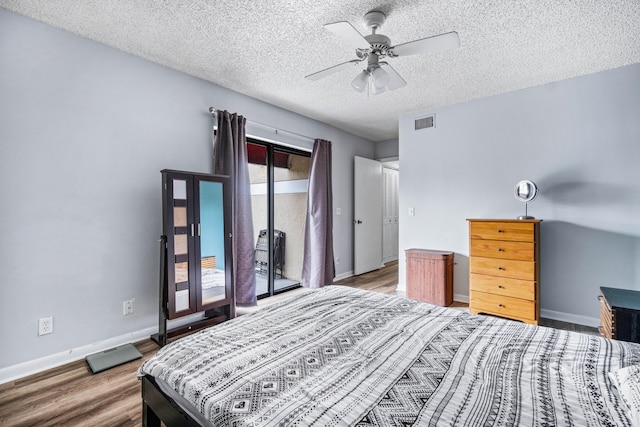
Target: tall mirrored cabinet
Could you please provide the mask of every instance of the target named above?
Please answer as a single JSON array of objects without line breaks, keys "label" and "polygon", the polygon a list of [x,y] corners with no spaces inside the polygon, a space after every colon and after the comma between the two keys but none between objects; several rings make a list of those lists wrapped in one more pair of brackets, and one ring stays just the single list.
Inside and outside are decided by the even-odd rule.
[{"label": "tall mirrored cabinet", "polygon": [[[171,170],[162,170],[163,218],[163,233],[161,237],[160,272],[159,332],[150,338],[162,346],[173,338],[228,320],[235,316],[234,290],[232,284],[231,252],[230,195],[228,187],[228,177]],[[169,321],[192,314],[195,320],[174,328],[168,328]]]}]

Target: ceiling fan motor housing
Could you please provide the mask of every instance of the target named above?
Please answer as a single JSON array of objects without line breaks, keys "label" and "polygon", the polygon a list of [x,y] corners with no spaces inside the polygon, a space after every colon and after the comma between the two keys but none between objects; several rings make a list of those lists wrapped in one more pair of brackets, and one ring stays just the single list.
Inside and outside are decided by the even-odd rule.
[{"label": "ceiling fan motor housing", "polygon": [[367,27],[374,31],[383,25],[386,19],[386,15],[382,12],[378,11],[370,11],[364,15],[364,20]]},{"label": "ceiling fan motor housing", "polygon": [[364,37],[371,45],[371,49],[374,51],[378,51],[386,53],[389,48],[391,43],[388,37],[381,34],[372,34]]}]

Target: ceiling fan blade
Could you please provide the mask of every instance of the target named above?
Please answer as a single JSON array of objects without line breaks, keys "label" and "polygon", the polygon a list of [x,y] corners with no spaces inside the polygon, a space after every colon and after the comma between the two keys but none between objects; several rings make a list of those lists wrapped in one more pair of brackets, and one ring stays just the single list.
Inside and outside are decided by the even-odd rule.
[{"label": "ceiling fan blade", "polygon": [[312,74],[305,76],[305,78],[312,81],[316,81],[321,79],[329,75],[344,69],[352,67],[360,63],[363,60],[352,60],[328,68]]},{"label": "ceiling fan blade", "polygon": [[394,54],[398,56],[403,56],[427,53],[436,53],[460,47],[459,38],[457,32],[450,32],[434,36],[409,42],[392,47],[391,49]]},{"label": "ceiling fan blade", "polygon": [[380,66],[388,73],[389,77],[389,82],[386,87],[390,90],[394,90],[404,86],[408,83],[401,77],[395,69],[385,62],[380,62]]},{"label": "ceiling fan blade", "polygon": [[328,30],[347,41],[356,48],[361,49],[370,49],[370,44],[349,22],[345,21],[339,21],[341,22],[332,23],[324,25],[324,28]]}]

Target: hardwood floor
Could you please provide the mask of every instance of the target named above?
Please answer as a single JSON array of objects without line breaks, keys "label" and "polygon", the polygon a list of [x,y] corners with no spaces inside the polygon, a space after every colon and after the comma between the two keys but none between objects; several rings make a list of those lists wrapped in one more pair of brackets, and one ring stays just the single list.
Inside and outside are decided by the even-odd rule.
[{"label": "hardwood floor", "polygon": [[[0,426],[141,426],[141,395],[140,384],[136,377],[137,370],[141,363],[153,355],[159,349],[154,342],[146,340],[136,344],[144,358],[92,375],[84,359],[79,361],[28,377],[0,385]],[[391,294],[396,294],[395,290],[398,280],[398,262],[393,262],[386,265],[383,269],[337,281],[336,284]],[[544,319],[542,323],[558,328],[597,334],[597,329]],[[454,306],[466,308],[467,304],[454,302]]]},{"label": "hardwood floor", "polygon": [[340,285],[347,286],[389,294],[395,294],[398,281],[398,262],[394,261],[386,264],[383,268],[357,276],[352,276],[335,282],[336,285]]},{"label": "hardwood floor", "polygon": [[[353,276],[336,282],[333,284],[353,287],[394,295],[405,296],[404,292],[397,292],[396,289],[398,282],[398,261],[394,261],[388,263],[381,269],[357,276]],[[455,301],[448,307],[468,307],[468,304],[461,302]]]},{"label": "hardwood floor", "polygon": [[0,425],[5,426],[141,426],[141,391],[140,384],[136,377],[136,372],[141,363],[153,355],[158,349],[157,345],[148,339],[135,345],[143,355],[143,358],[93,375],[84,359],[47,371],[14,381],[0,385]]}]

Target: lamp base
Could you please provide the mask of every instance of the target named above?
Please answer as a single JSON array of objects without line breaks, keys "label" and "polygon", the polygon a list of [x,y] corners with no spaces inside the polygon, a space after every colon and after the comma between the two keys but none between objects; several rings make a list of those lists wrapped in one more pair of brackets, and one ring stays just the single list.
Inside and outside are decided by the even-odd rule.
[{"label": "lamp base", "polygon": [[520,220],[528,220],[535,219],[535,217],[526,215],[522,216],[518,216],[517,219]]}]

